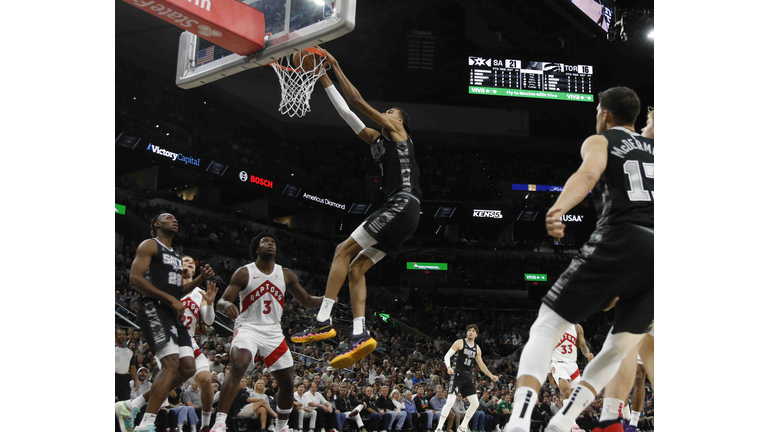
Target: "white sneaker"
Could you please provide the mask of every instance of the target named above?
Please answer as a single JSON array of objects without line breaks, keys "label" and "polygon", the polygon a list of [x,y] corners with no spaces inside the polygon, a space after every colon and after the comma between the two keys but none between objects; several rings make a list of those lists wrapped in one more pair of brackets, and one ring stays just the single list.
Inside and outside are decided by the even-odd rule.
[{"label": "white sneaker", "polygon": [[274,432],[275,430],[275,425],[273,424],[269,426],[267,430],[270,431]]},{"label": "white sneaker", "polygon": [[212,428],[211,428],[210,432],[226,432],[227,428],[224,422],[216,422]]}]

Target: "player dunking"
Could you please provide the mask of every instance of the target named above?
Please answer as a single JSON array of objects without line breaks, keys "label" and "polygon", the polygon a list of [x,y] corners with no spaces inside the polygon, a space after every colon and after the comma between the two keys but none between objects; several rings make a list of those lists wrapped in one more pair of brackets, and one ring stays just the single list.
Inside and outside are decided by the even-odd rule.
[{"label": "player dunking", "polygon": [[330,314],[339,292],[348,274],[353,316],[353,335],[348,350],[331,360],[330,365],[336,369],[349,367],[373,351],[377,344],[365,328],[365,313],[366,295],[365,272],[387,255],[394,256],[398,254],[404,242],[412,236],[417,227],[420,215],[421,190],[419,184],[419,170],[415,160],[414,147],[409,130],[409,118],[406,112],[399,108],[392,108],[383,113],[378,112],[365,101],[344,74],[335,58],[326,52],[328,60],[348,101],[381,126],[381,131],[366,127],[351,110],[325,74],[320,79],[336,109],[358,136],[370,145],[373,157],[380,168],[384,183],[384,191],[387,198],[383,207],[372,214],[353,232],[349,238],[337,246],[328,278],[324,299],[315,321],[304,331],[294,334],[291,338],[292,342],[301,343],[333,337],[336,333],[332,326]]},{"label": "player dunking", "polygon": [[608,306],[617,296],[613,326],[600,353],[586,366],[582,379],[562,408],[549,422],[546,432],[563,432],[569,430],[579,415],[616,373],[624,356],[638,343],[653,324],[654,314],[653,304],[654,172],[653,141],[634,132],[634,124],[640,109],[640,102],[634,91],[625,87],[615,87],[600,93],[596,119],[597,134],[586,139],[581,150],[583,164],[568,180],[556,203],[546,214],[547,234],[562,239],[564,226],[559,218],[584,199],[593,187],[599,219],[595,230],[578,254],[545,297],[521,357],[512,415],[504,432],[529,432],[531,412],[547,370],[547,360],[560,337],[572,323],[578,323],[593,313]]},{"label": "player dunking", "polygon": [[[298,278],[294,272],[275,263],[278,246],[277,240],[273,235],[262,233],[253,239],[248,250],[253,262],[235,271],[222,298],[217,304],[217,309],[235,321],[235,330],[230,355],[232,367],[231,374],[221,389],[216,420],[211,432],[224,432],[227,415],[238,392],[238,384],[258,351],[263,356],[265,364],[278,383],[278,391],[275,396],[278,413],[275,432],[287,432],[289,418],[293,405],[293,360],[280,325],[287,290],[307,309],[318,308],[323,298],[310,296],[299,283]],[[239,294],[241,308],[232,303]]]},{"label": "player dunking", "polygon": [[457,393],[465,394],[470,405],[457,432],[466,432],[471,419],[479,405],[476,389],[473,384],[472,367],[475,362],[481,371],[495,382],[498,381],[498,376],[491,374],[482,359],[482,351],[475,341],[479,334],[479,329],[477,325],[471,324],[466,327],[466,338],[456,340],[444,357],[444,362],[451,379],[448,388],[448,397],[442,410],[436,431],[441,431],[444,424],[450,413],[455,401]]},{"label": "player dunking", "polygon": [[[153,218],[151,222],[151,234],[154,238],[143,241],[137,249],[130,273],[130,285],[142,294],[137,315],[139,327],[147,337],[149,348],[160,361],[162,369],[153,382],[149,395],[146,412],[137,431],[155,432],[154,422],[159,408],[171,389],[181,384],[195,373],[195,364],[193,358],[192,339],[187,331],[178,331],[184,327],[181,321],[185,309],[179,298],[190,292],[204,280],[214,276],[214,271],[207,265],[203,268],[200,276],[182,285],[182,260],[178,253],[172,249],[172,240],[178,230],[178,222],[172,214],[164,213]],[[125,431],[130,431],[133,426],[130,405],[124,401],[116,403],[115,408],[120,417],[120,428]]]},{"label": "player dunking", "polygon": [[[213,323],[215,316],[213,305],[218,288],[215,283],[207,281],[207,292],[197,287],[180,300],[185,308],[182,322],[190,336],[195,359],[196,370],[193,378],[200,387],[201,391],[201,399],[202,427],[200,432],[206,432],[210,430],[209,426],[213,399],[212,381],[208,362],[194,339],[194,334],[201,312],[204,322],[208,325]],[[135,419],[141,409],[147,402],[150,392],[148,391],[131,401],[124,401],[130,408],[130,419],[127,418],[128,410],[118,410],[118,414],[127,431],[131,430]],[[196,270],[195,259],[185,254],[182,259],[182,283],[186,284],[192,281]],[[193,432],[196,426],[189,425]]]}]

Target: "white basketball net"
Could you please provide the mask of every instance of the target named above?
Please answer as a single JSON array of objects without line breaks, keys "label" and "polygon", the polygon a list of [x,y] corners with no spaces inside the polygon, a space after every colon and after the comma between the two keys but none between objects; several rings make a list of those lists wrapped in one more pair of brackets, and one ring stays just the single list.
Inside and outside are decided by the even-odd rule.
[{"label": "white basketball net", "polygon": [[[285,115],[302,117],[311,110],[309,101],[316,82],[325,73],[326,63],[326,57],[316,51],[314,70],[306,71],[299,67],[295,67],[292,63],[292,54],[275,61],[270,64],[278,76],[281,88],[282,98],[279,107],[280,113]],[[312,52],[301,51],[300,56],[299,65],[304,65],[304,58],[314,55]],[[314,51],[311,47],[308,51]]]}]

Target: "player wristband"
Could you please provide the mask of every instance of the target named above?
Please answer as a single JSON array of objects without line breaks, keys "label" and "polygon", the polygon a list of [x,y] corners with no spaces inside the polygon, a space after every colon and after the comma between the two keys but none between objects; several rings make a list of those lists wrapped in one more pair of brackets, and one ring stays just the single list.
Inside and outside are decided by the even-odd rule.
[{"label": "player wristband", "polygon": [[212,305],[205,305],[200,308],[202,317],[205,324],[210,325],[214,322],[215,316],[215,314],[214,309]]},{"label": "player wristband", "polygon": [[448,369],[449,367],[450,369],[450,359],[456,352],[452,347],[444,357],[444,363]]},{"label": "player wristband", "polygon": [[334,86],[332,85],[325,88],[325,90],[338,113],[353,130],[357,135],[366,127],[363,123],[349,108],[345,100]]}]

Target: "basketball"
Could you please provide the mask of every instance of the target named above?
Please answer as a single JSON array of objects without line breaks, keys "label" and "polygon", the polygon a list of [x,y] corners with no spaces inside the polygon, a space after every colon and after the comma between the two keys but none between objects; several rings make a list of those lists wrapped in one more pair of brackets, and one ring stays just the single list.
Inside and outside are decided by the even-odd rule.
[{"label": "basketball", "polygon": [[298,72],[311,72],[315,69],[316,65],[316,55],[306,50],[304,50],[293,54],[292,61],[294,66]]}]

